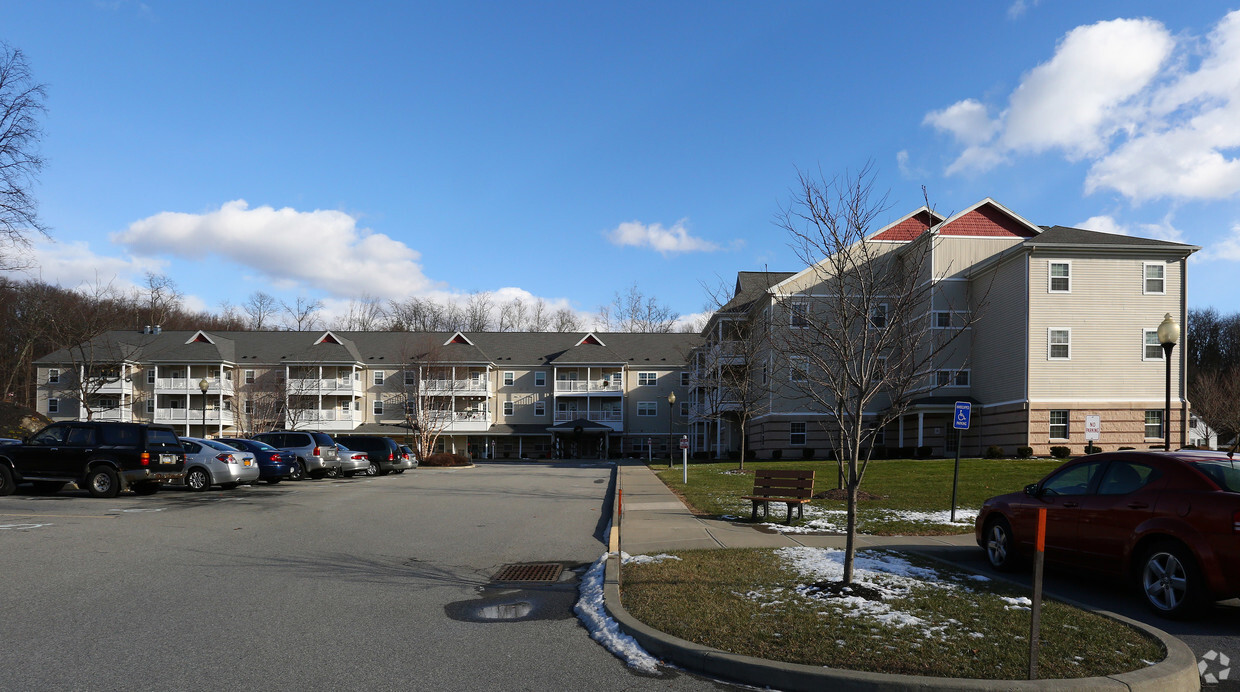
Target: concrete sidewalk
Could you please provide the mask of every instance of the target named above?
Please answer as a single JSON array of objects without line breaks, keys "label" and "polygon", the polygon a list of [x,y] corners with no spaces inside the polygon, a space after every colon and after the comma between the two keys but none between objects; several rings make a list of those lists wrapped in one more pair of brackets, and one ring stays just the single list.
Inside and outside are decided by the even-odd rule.
[{"label": "concrete sidewalk", "polygon": [[[698,517],[641,461],[618,461],[611,539],[604,586],[604,599],[607,610],[625,632],[636,639],[652,655],[696,671],[765,688],[788,690],[982,690],[1005,689],[1028,690],[1116,690],[1160,692],[1201,689],[1195,657],[1186,644],[1162,631],[1118,615],[1106,614],[1159,638],[1168,652],[1165,660],[1144,669],[1106,677],[1063,680],[975,680],[879,674],[777,662],[733,654],[690,642],[650,628],[629,614],[620,601],[619,550],[632,555],[656,553],[667,550],[802,546],[844,548],[844,536],[780,533],[746,524]],[[914,550],[977,545],[972,533],[963,535],[899,537],[857,536],[859,548],[879,546]]]}]

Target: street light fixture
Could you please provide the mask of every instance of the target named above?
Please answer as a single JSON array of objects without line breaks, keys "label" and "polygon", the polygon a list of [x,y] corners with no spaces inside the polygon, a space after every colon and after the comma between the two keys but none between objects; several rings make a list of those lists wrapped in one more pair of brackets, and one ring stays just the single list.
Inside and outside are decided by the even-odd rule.
[{"label": "street light fixture", "polygon": [[1171,377],[1171,355],[1180,335],[1180,328],[1169,313],[1166,313],[1164,319],[1157,329],[1157,336],[1164,351],[1166,366],[1165,404],[1163,419],[1164,451],[1169,451],[1170,445]]},{"label": "street light fixture", "polygon": [[203,396],[202,413],[203,438],[207,438],[206,415],[207,403],[206,396],[211,383],[204,377],[198,383],[200,390]]},{"label": "street light fixture", "polygon": [[669,410],[669,468],[672,468],[674,459],[674,434],[672,427],[676,397],[674,392],[669,392],[667,399]]}]

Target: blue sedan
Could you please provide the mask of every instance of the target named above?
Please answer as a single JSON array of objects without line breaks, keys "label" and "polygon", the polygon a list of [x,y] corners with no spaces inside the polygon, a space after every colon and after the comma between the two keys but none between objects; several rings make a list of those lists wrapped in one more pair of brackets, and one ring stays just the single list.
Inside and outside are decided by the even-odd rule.
[{"label": "blue sedan", "polygon": [[259,466],[260,471],[259,480],[265,481],[269,484],[276,484],[286,478],[291,478],[297,469],[296,460],[296,455],[290,452],[276,448],[263,442],[248,439],[234,438],[224,438],[219,441],[242,450],[252,452]]}]

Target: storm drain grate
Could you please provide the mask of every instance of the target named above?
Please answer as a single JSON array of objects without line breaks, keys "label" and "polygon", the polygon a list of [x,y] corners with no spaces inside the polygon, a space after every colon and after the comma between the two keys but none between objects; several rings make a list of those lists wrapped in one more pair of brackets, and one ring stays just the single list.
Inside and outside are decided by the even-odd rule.
[{"label": "storm drain grate", "polygon": [[498,582],[556,582],[563,570],[563,566],[559,563],[534,563],[532,564],[513,564],[505,565],[491,580]]}]

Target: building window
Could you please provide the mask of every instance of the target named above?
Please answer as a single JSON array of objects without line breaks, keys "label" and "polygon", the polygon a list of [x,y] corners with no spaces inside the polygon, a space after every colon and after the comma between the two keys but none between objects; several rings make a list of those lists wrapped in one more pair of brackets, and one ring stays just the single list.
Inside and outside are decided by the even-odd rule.
[{"label": "building window", "polygon": [[683,417],[688,417],[690,414],[690,404],[687,402],[680,402],[680,415]]},{"label": "building window", "polygon": [[244,406],[243,410],[245,414],[254,414],[254,402],[248,399],[244,401]]},{"label": "building window", "polygon": [[376,399],[373,403],[373,414],[377,416],[383,415],[384,409],[383,401]]},{"label": "building window", "polygon": [[53,368],[48,370],[48,376],[47,381],[49,384],[60,383],[60,370]]},{"label": "building window", "polygon": [[54,414],[59,413],[59,398],[49,398],[48,403],[48,414]]},{"label": "building window", "polygon": [[794,300],[789,303],[790,327],[795,328],[803,328],[809,326],[807,313],[808,313],[809,302],[805,300]]},{"label": "building window", "polygon": [[690,383],[690,372],[680,372],[680,382],[682,387],[688,387]]},{"label": "building window", "polygon": [[640,372],[638,376],[638,384],[643,386],[648,385],[654,386],[657,382],[657,373],[653,372]]},{"label": "building window", "polygon": [[792,356],[790,360],[789,375],[790,381],[797,382],[806,382],[808,379],[808,361],[802,356]]},{"label": "building window", "polygon": [[1067,293],[1071,292],[1071,271],[1069,262],[1055,262],[1053,261],[1049,263],[1048,284],[1048,292],[1052,292]]},{"label": "building window", "polygon": [[789,443],[792,445],[805,445],[806,441],[806,423],[802,422],[790,422],[790,432]]},{"label": "building window", "polygon": [[546,415],[546,409],[544,401],[537,401],[534,405],[534,415],[541,417]]},{"label": "building window", "polygon": [[505,371],[503,374],[503,386],[513,386],[515,381],[515,373],[512,371]]},{"label": "building window", "polygon": [[966,369],[960,370],[940,370],[936,372],[936,385],[939,387],[968,387],[970,383],[970,371]]},{"label": "building window", "polygon": [[645,402],[638,402],[637,407],[637,416],[648,417],[657,416],[657,402],[643,401]]},{"label": "building window", "polygon": [[155,384],[156,380],[156,370],[153,368],[147,370],[147,375],[146,382],[149,384]]},{"label": "building window", "polygon": [[406,386],[411,386],[417,384],[417,375],[416,371],[406,370],[404,372],[404,382]]},{"label": "building window", "polygon": [[1143,332],[1143,360],[1156,360],[1160,361],[1164,359],[1164,351],[1158,337],[1157,329],[1144,329]]},{"label": "building window", "polygon": [[[145,410],[147,414],[153,414],[155,411],[155,402],[152,398],[145,401]],[[246,403],[249,404],[248,400]]]},{"label": "building window", "polygon": [[1163,410],[1145,410],[1145,437],[1159,439],[1163,438]]},{"label": "building window", "polygon": [[881,329],[886,328],[888,316],[888,305],[885,303],[874,306],[870,313],[870,328]]},{"label": "building window", "polygon": [[534,373],[534,380],[535,386],[540,387],[546,387],[546,373],[542,371],[538,371]]},{"label": "building window", "polygon": [[1052,328],[1048,330],[1048,359],[1055,359],[1066,360],[1070,359],[1070,329]]},{"label": "building window", "polygon": [[932,327],[936,329],[946,329],[952,327],[951,313],[948,311],[936,311],[932,313]]},{"label": "building window", "polygon": [[255,370],[248,369],[244,371],[244,382],[247,384],[253,384],[255,381]]},{"label": "building window", "polygon": [[503,414],[506,416],[512,416],[514,412],[514,403],[511,401],[504,401],[503,404]]},{"label": "building window", "polygon": [[384,371],[380,370],[375,370],[373,373],[373,385],[384,385]]},{"label": "building window", "polygon": [[1165,271],[1166,265],[1162,263],[1143,263],[1144,283],[1143,293],[1149,295],[1160,295],[1165,294]]},{"label": "building window", "polygon": [[1053,410],[1049,412],[1049,438],[1059,440],[1066,440],[1069,436],[1069,412],[1066,410]]}]

